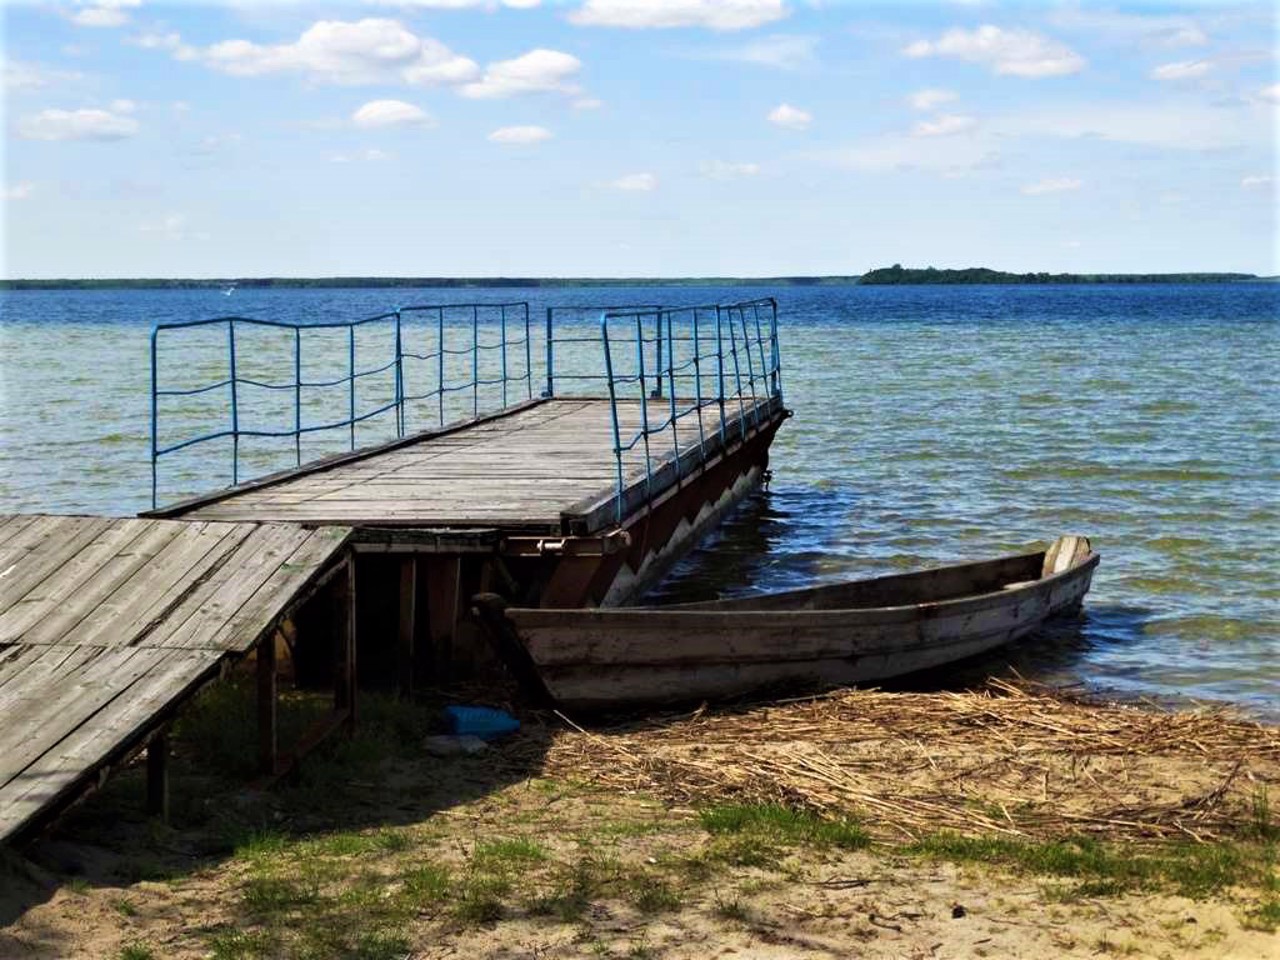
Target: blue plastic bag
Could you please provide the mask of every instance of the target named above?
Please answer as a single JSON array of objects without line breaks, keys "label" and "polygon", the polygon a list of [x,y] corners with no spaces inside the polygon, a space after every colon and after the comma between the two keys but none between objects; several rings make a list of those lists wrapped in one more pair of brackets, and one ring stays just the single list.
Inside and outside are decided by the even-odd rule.
[{"label": "blue plastic bag", "polygon": [[519,721],[506,712],[495,708],[472,706],[449,706],[443,710],[451,731],[460,736],[474,736],[484,740],[492,740],[518,731],[520,727]]}]

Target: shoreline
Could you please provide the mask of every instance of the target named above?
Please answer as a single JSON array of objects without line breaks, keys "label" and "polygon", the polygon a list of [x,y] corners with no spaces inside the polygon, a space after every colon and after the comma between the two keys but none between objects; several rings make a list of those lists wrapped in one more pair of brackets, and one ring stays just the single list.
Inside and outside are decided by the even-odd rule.
[{"label": "shoreline", "polygon": [[1056,956],[1265,957],[1280,919],[1276,864],[1280,827],[1269,798],[1280,795],[1280,728],[1239,719],[1222,710],[1162,712],[1093,701],[1039,687],[1002,684],[960,694],[843,691],[800,700],[714,708],[575,729],[554,714],[522,712],[523,732],[474,756],[430,756],[421,748],[434,708],[371,698],[355,741],[335,744],[306,763],[298,780],[264,793],[198,773],[210,754],[236,745],[234,682],[200,703],[177,729],[186,776],[176,788],[177,830],[127,818],[128,776],[73,814],[56,835],[34,845],[0,909],[0,947],[32,955],[299,957],[361,950],[363,956],[703,957],[880,956],[999,956],[1035,952]]}]

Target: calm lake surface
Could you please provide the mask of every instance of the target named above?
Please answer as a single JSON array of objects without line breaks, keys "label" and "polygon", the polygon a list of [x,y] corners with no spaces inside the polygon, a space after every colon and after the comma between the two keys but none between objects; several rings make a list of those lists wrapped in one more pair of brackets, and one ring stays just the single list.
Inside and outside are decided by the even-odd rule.
[{"label": "calm lake surface", "polygon": [[[713,542],[688,557],[657,593],[664,600],[736,595],[991,556],[1044,543],[1061,532],[1086,533],[1104,557],[1082,617],[992,663],[1056,682],[1075,681],[1118,695],[1224,699],[1276,720],[1280,713],[1280,284],[1186,286],[671,288],[534,290],[254,290],[30,292],[0,292],[0,511],[90,512],[127,515],[150,506],[149,329],[153,321],[198,319],[228,314],[278,319],[356,319],[410,303],[528,300],[535,319],[551,304],[726,302],[773,294],[780,302],[784,390],[794,414],[773,444],[771,486],[744,505]],[[228,445],[218,442],[191,447],[162,467],[161,499],[229,483]],[[249,453],[257,471],[287,464],[295,454],[292,441],[280,441]],[[215,361],[167,355],[165,369],[206,381]],[[171,415],[213,430],[222,400],[210,407],[187,403]],[[393,426],[383,417],[360,426],[359,443],[385,438]],[[310,438],[305,457],[347,446],[348,436]],[[259,355],[266,370],[289,354],[264,341]],[[581,363],[592,364],[599,348],[581,344]],[[361,341],[362,356],[376,356],[379,346]]]}]

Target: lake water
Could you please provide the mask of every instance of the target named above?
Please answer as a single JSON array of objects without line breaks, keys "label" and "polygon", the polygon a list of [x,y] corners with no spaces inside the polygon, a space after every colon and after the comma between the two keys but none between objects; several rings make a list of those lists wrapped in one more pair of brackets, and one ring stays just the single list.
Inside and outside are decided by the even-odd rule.
[{"label": "lake water", "polygon": [[[1280,284],[1186,286],[675,288],[534,290],[238,290],[229,299],[216,290],[1,293],[0,511],[132,513],[150,506],[149,331],[152,321],[197,319],[225,314],[288,319],[358,318],[410,303],[527,300],[536,319],[548,304],[723,302],[773,294],[780,302],[784,390],[794,415],[773,444],[771,488],[745,504],[713,542],[691,555],[659,590],[659,598],[684,599],[772,590],[1001,554],[1072,532],[1087,533],[1103,556],[1083,617],[1015,653],[1018,669],[1056,682],[1077,681],[1120,695],[1224,699],[1275,719],[1280,712]],[[217,443],[192,447],[162,480],[162,496],[228,483],[227,447]],[[295,454],[291,443],[253,454],[261,470]],[[344,435],[314,438],[306,456],[346,446]],[[388,435],[386,419],[362,425],[359,443]],[[263,344],[264,364],[280,359],[279,345]]]}]

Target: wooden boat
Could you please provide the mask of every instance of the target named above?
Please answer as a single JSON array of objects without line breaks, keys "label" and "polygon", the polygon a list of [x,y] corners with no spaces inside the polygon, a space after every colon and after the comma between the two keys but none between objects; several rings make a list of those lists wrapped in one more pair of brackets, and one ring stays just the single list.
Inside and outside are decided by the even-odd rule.
[{"label": "wooden boat", "polygon": [[843,685],[864,684],[954,662],[986,652],[1032,633],[1048,618],[1078,610],[1100,558],[1083,536],[1064,536],[1040,552],[740,599],[664,606],[581,609],[508,608],[494,595],[477,596],[475,610],[507,665],[530,692],[570,708],[589,709],[731,697],[764,687],[787,683]]}]

